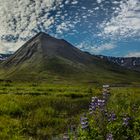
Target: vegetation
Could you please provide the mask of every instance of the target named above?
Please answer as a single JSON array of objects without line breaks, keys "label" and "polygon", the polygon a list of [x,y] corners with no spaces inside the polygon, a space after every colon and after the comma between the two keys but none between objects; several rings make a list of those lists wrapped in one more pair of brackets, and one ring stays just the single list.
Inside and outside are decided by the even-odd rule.
[{"label": "vegetation", "polygon": [[[76,130],[80,131],[79,139],[83,139],[84,136],[92,136],[96,134],[94,131],[100,132],[102,131],[98,131],[97,127],[92,126],[93,132],[92,130],[93,135],[86,130],[84,131],[78,128],[80,122],[80,118],[84,112],[88,112],[89,105],[92,97],[94,96],[101,97],[101,93],[102,89],[101,86],[97,87],[97,86],[82,84],[78,85],[66,84],[61,84],[31,83],[16,83],[9,81],[5,82],[3,80],[0,84],[0,139],[3,140],[42,140],[59,138],[62,139],[64,133],[68,133],[71,127],[77,128]],[[120,126],[123,121],[119,120],[120,116],[125,114],[135,119],[135,129],[129,130],[131,134],[136,129],[135,134],[137,139],[139,138],[140,114],[140,107],[139,109],[140,101],[140,88],[125,87],[121,88],[111,88],[111,95],[108,102],[107,107],[110,111],[113,111],[116,115],[118,117],[116,121],[107,126],[109,129],[105,129],[105,133],[110,132],[110,131],[114,134],[121,136],[121,132],[119,131],[116,132],[116,127]],[[137,111],[133,112],[132,106],[136,106]],[[90,124],[92,124],[92,118],[88,118],[91,120]],[[101,136],[99,139],[103,139]],[[118,130],[123,130],[122,128]]]},{"label": "vegetation", "polygon": [[79,116],[83,111],[87,110],[89,102],[91,96],[91,92],[87,86],[79,86],[63,85],[59,84],[59,85],[51,84],[25,83],[21,83],[1,82],[0,89],[0,140],[12,140],[19,139],[17,140],[28,139],[37,139],[41,140],[45,139],[50,139],[54,137],[64,133],[68,129],[69,125],[77,125],[79,122]]},{"label": "vegetation", "polygon": [[72,139],[74,137],[79,140],[105,140],[103,139],[110,140],[139,140],[140,138],[140,89],[128,88],[113,88],[112,90],[112,94],[110,94],[107,90],[102,92],[104,94],[92,97],[92,100],[90,104],[89,111],[86,115],[85,113],[81,118],[81,124],[78,129],[78,131],[75,136],[73,133]]}]

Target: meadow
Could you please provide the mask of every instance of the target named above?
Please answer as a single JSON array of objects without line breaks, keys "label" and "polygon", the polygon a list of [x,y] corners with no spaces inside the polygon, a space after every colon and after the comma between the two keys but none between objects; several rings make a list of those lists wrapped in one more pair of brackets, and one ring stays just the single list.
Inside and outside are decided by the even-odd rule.
[{"label": "meadow", "polygon": [[[80,131],[80,119],[83,114],[89,110],[89,105],[93,96],[101,96],[102,90],[102,85],[82,84],[77,85],[69,84],[58,84],[52,83],[54,84],[44,83],[24,83],[4,82],[4,81],[0,83],[0,140],[41,140],[62,139],[64,133],[68,133],[72,126],[76,131]],[[110,98],[108,102],[108,108],[112,111],[118,116],[126,114],[140,121],[140,87],[112,87],[110,92],[111,94]],[[86,134],[90,138],[88,135],[92,135],[89,133],[87,134],[87,130],[82,130],[77,137],[82,140]],[[100,140],[104,139],[103,137],[99,137]],[[138,128],[140,124],[137,120]],[[136,137],[139,137],[138,132]],[[136,110],[133,109],[135,106]]]}]

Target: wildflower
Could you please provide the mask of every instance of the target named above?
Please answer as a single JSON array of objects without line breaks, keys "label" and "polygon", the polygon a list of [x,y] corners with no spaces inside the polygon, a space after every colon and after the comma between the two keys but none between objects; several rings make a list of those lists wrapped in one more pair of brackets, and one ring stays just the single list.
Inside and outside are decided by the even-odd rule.
[{"label": "wildflower", "polygon": [[115,121],[117,117],[116,118],[116,114],[112,112],[113,113],[110,113],[109,117],[108,115],[108,120],[109,122],[114,121]]},{"label": "wildflower", "polygon": [[111,118],[113,121],[116,120],[116,115],[117,114],[113,113],[111,114]]},{"label": "wildflower", "polygon": [[98,99],[98,107],[104,107],[105,105],[105,100]]},{"label": "wildflower", "polygon": [[81,125],[82,129],[87,129],[89,125],[88,124],[88,118],[86,117],[86,113],[82,118],[81,116]]},{"label": "wildflower", "polygon": [[123,125],[128,126],[129,124],[129,122],[131,118],[129,117],[124,117],[123,120]]},{"label": "wildflower", "polygon": [[106,140],[113,140],[113,136],[112,133],[108,133],[110,134],[107,134]]},{"label": "wildflower", "polygon": [[94,113],[92,112],[95,111],[98,105],[98,98],[96,97],[92,97],[92,100],[89,107],[90,114]]},{"label": "wildflower", "polygon": [[97,102],[98,98],[95,96],[96,97],[92,97],[92,102]]},{"label": "wildflower", "polygon": [[97,103],[93,103],[92,101],[91,106],[92,110],[96,110],[97,106]]},{"label": "wildflower", "polygon": [[104,99],[100,99],[95,96],[96,97],[92,97],[92,100],[89,107],[89,113],[92,114],[94,110],[95,112],[98,107],[101,111],[104,111],[105,103],[106,101]]}]

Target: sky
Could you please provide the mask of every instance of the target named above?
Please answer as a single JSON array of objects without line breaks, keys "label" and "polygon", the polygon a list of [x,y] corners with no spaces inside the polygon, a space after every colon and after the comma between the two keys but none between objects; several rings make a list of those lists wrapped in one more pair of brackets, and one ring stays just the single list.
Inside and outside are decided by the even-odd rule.
[{"label": "sky", "polygon": [[79,49],[98,55],[98,54],[111,56],[140,57],[140,0],[4,0],[0,0],[0,53],[11,53],[15,51],[20,47],[27,41],[39,32],[45,32],[53,36],[58,38],[62,38],[68,41]]}]

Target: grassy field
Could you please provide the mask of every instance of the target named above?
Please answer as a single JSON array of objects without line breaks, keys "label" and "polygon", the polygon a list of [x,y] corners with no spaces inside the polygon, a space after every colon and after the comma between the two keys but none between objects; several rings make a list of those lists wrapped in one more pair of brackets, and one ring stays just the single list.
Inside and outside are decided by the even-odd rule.
[{"label": "grassy field", "polygon": [[81,86],[61,85],[57,85],[30,83],[23,84],[21,83],[8,83],[2,82],[0,86],[0,139],[10,140],[21,139],[47,139],[45,138],[51,139],[52,135],[58,135],[67,131],[69,125],[75,125],[79,123],[79,115],[88,108],[89,101],[92,94],[92,89],[87,86]]},{"label": "grassy field", "polygon": [[107,93],[104,92],[93,96],[91,101],[89,111],[85,112],[86,114],[82,115],[80,124],[78,128],[78,132],[76,136],[78,140],[140,140],[140,87],[113,87],[115,88],[111,88],[111,92]]},{"label": "grassy field", "polygon": [[[79,85],[65,84],[67,85],[61,84],[50,84],[42,83],[43,84],[36,83],[21,83],[1,82],[0,85],[0,140],[35,140],[42,140],[51,139],[56,137],[66,132],[72,126],[78,127],[80,121],[80,117],[84,112],[88,111],[90,101],[92,96],[100,96],[102,88],[101,86],[85,85]],[[140,87],[125,87],[121,88],[119,87],[111,88],[111,95],[110,100],[108,104],[110,110],[114,110],[116,114],[126,113],[134,116],[140,119]],[[137,112],[132,113],[132,105],[136,105],[138,108]]]}]

